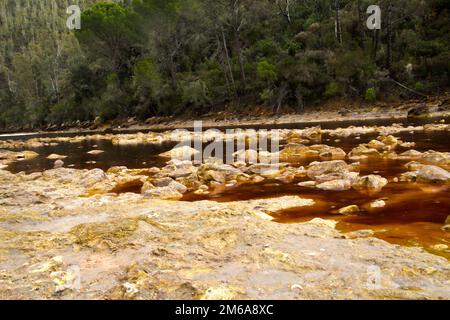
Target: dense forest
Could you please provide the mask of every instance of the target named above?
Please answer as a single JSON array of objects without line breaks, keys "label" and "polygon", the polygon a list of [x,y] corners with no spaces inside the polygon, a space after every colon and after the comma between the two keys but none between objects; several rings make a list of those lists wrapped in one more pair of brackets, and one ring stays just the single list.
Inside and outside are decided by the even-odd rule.
[{"label": "dense forest", "polygon": [[[437,94],[448,88],[450,72],[450,0],[380,0],[376,3],[364,0],[136,0],[132,1],[60,0],[0,0],[0,127],[21,126],[32,127],[97,119],[102,120],[131,117],[145,119],[154,116],[189,114],[198,115],[232,106],[237,109],[258,105],[278,112],[286,108],[300,111],[305,107],[324,100],[340,97],[370,101],[395,99]],[[382,30],[369,30],[366,25],[367,6],[378,3],[382,11]],[[71,31],[65,26],[68,15],[65,8],[75,3],[82,9],[81,29]]]}]

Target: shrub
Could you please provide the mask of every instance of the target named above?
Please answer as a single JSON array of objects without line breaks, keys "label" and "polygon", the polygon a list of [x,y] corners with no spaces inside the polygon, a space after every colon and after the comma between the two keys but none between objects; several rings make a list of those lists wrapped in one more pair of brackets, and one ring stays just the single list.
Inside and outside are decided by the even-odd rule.
[{"label": "shrub", "polygon": [[272,89],[264,89],[260,94],[260,98],[263,102],[267,102],[271,99],[272,99],[274,94]]},{"label": "shrub", "polygon": [[334,97],[338,95],[339,87],[337,83],[336,82],[332,82],[328,84],[324,93],[324,96],[328,98]]},{"label": "shrub", "polygon": [[372,102],[376,101],[376,92],[375,88],[368,88],[366,91],[365,96],[365,100],[369,102]]},{"label": "shrub", "polygon": [[258,77],[262,80],[269,81],[275,81],[277,77],[276,68],[275,66],[266,60],[262,60],[257,63],[257,65],[256,72]]},{"label": "shrub", "polygon": [[418,81],[420,82],[416,82],[414,86],[415,90],[418,91],[424,91],[425,89],[425,88],[422,82]]}]

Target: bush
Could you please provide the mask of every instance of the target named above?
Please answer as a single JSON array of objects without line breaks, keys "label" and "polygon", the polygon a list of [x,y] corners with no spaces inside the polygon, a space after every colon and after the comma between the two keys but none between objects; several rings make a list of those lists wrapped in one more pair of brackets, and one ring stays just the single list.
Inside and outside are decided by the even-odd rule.
[{"label": "bush", "polygon": [[415,90],[421,92],[425,90],[425,88],[422,82],[418,81],[420,82],[416,82],[414,86]]},{"label": "bush", "polygon": [[262,60],[257,63],[256,72],[259,79],[266,81],[275,81],[277,78],[276,67],[272,64],[266,60]]},{"label": "bush", "polygon": [[328,98],[334,97],[338,95],[339,87],[337,83],[336,82],[332,82],[328,84],[324,93],[324,96]]},{"label": "bush", "polygon": [[207,89],[206,85],[203,81],[199,80],[195,80],[193,81],[187,81],[183,83],[182,92],[182,104],[186,106],[190,105],[193,106],[198,106],[203,107],[207,104],[208,100],[207,93]]},{"label": "bush", "polygon": [[376,101],[376,92],[375,88],[368,88],[366,91],[365,96],[365,100],[369,102],[372,102]]},{"label": "bush", "polygon": [[260,94],[260,99],[265,103],[272,99],[274,94],[272,89],[264,89]]}]

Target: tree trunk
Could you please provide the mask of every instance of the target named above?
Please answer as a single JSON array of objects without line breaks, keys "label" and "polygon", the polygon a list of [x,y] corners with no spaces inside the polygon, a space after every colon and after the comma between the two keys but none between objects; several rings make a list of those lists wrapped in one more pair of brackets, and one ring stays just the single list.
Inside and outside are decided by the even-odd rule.
[{"label": "tree trunk", "polygon": [[[286,19],[289,24],[291,24],[290,8],[290,4],[291,0],[277,0],[276,2],[278,6],[280,13]],[[284,3],[284,7],[283,5]]]},{"label": "tree trunk", "polygon": [[359,39],[360,45],[361,47],[365,47],[364,42],[365,36],[366,36],[364,19],[363,18],[361,7],[361,0],[359,0],[357,1],[358,19],[359,30],[360,34]]},{"label": "tree trunk", "polygon": [[175,64],[174,57],[173,53],[170,57],[170,69],[171,83],[172,87],[176,92],[177,86],[176,69]]},{"label": "tree trunk", "polygon": [[227,43],[225,35],[223,28],[223,26],[221,26],[221,32],[223,44],[223,49],[226,62],[228,69],[230,79],[233,89],[235,96],[236,94],[236,88],[233,73],[230,60]]},{"label": "tree trunk", "polygon": [[339,7],[339,0],[335,0],[335,28],[336,38],[339,44],[342,44],[342,33],[340,16]]},{"label": "tree trunk", "polygon": [[280,110],[283,102],[288,92],[288,86],[287,82],[283,82],[281,85],[278,96],[276,102],[276,113],[279,113]]},{"label": "tree trunk", "polygon": [[378,29],[375,29],[373,35],[373,51],[372,56],[375,61],[377,57],[377,53],[379,45],[379,33],[380,33]]},{"label": "tree trunk", "polygon": [[392,16],[391,18],[392,12],[392,4],[390,0],[388,1],[387,16],[387,56],[386,67],[389,71],[391,70],[392,62]]},{"label": "tree trunk", "polygon": [[235,52],[238,58],[240,70],[240,76],[242,85],[245,90],[246,84],[246,78],[243,58],[242,54],[242,50],[240,40],[240,30],[243,22],[241,17],[240,10],[240,0],[232,0],[232,10],[233,10],[232,14],[233,20],[232,18],[233,24],[232,22],[234,34],[234,44]]}]

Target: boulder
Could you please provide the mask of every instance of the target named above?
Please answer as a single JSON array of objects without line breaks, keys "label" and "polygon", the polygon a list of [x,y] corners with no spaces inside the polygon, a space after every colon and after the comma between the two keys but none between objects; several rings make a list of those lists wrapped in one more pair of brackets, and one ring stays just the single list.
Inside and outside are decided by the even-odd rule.
[{"label": "boulder", "polygon": [[422,153],[416,150],[412,150],[414,149],[403,152],[399,156],[399,158],[406,159],[417,159],[421,157],[422,157]]},{"label": "boulder", "polygon": [[412,161],[405,164],[404,167],[411,171],[417,171],[421,169],[425,165],[419,162],[415,161]]},{"label": "boulder", "polygon": [[338,173],[342,173],[349,172],[349,168],[346,162],[341,160],[333,160],[335,161],[314,162],[310,164],[307,168],[307,176],[312,179],[315,180],[318,176],[322,176],[327,174]]},{"label": "boulder", "polygon": [[371,208],[382,208],[386,206],[386,202],[383,200],[378,200],[371,202],[370,205]]},{"label": "boulder", "polygon": [[319,156],[321,159],[332,160],[341,160],[345,159],[346,155],[345,151],[343,149],[339,148],[336,148],[330,147],[320,152]]},{"label": "boulder", "polygon": [[141,192],[142,194],[149,190],[151,190],[155,188],[155,187],[150,181],[146,181],[143,186],[142,185]]},{"label": "boulder", "polygon": [[81,176],[81,184],[85,187],[89,187],[94,185],[105,180],[108,180],[108,178],[104,171],[100,169],[92,169],[94,170],[90,170]]},{"label": "boulder", "polygon": [[92,155],[98,155],[104,153],[104,151],[102,150],[92,150],[88,152],[87,153],[87,154]]},{"label": "boulder", "polygon": [[303,130],[303,132],[302,136],[307,139],[313,142],[320,142],[322,139],[322,131],[320,127],[314,127],[312,128],[308,128]]},{"label": "boulder", "polygon": [[231,180],[237,180],[238,176],[243,175],[243,172],[236,168],[230,165],[222,164],[204,164],[199,167],[197,175],[198,174],[199,180],[207,182],[210,181],[215,181],[221,183],[225,183]]},{"label": "boulder", "polygon": [[337,214],[346,215],[352,215],[357,213],[360,212],[360,208],[356,205],[349,205],[351,206],[344,207],[338,210],[337,213]]},{"label": "boulder", "polygon": [[316,188],[323,190],[330,191],[342,191],[351,189],[352,185],[350,181],[348,180],[344,180],[340,179],[342,180],[333,180],[321,183],[317,185],[316,184]]},{"label": "boulder", "polygon": [[174,160],[168,162],[168,165],[163,168],[162,169],[159,175],[160,176],[162,177],[167,176],[175,179],[189,176],[197,171],[197,170],[193,165],[193,164],[190,160],[182,161],[174,159]]},{"label": "boulder", "polygon": [[378,140],[373,140],[371,141],[366,145],[370,148],[378,150],[378,151],[383,150],[383,149],[385,146],[386,145],[382,142]]},{"label": "boulder", "polygon": [[182,198],[183,196],[182,194],[173,188],[169,186],[165,186],[167,187],[159,187],[145,190],[142,194],[144,197],[153,199],[172,200],[178,200]]},{"label": "boulder", "polygon": [[39,156],[39,154],[33,151],[26,150],[21,152],[16,153],[16,158],[19,159],[33,159]]},{"label": "boulder", "polygon": [[158,156],[165,158],[168,158],[180,160],[189,160],[194,156],[200,154],[200,151],[188,146],[181,146],[183,147],[178,147],[164,153],[162,153]]},{"label": "boulder", "polygon": [[399,181],[404,182],[412,182],[416,181],[418,173],[418,171],[409,171],[411,172],[406,172],[401,174],[399,178]]},{"label": "boulder", "polygon": [[446,170],[436,166],[431,165],[428,165],[424,166],[418,171],[417,176],[417,181],[432,182],[446,182],[450,180],[450,173]]},{"label": "boulder", "polygon": [[246,169],[245,172],[248,173],[256,174],[260,175],[264,177],[272,177],[281,174],[281,170],[280,169],[286,166],[279,164],[254,164]]},{"label": "boulder", "polygon": [[357,147],[353,149],[352,149],[348,156],[351,159],[358,159],[370,157],[379,157],[380,155],[379,151],[373,148],[369,148],[365,145],[361,145]]},{"label": "boulder", "polygon": [[61,160],[56,160],[54,163],[54,169],[62,168],[64,166],[64,162]]},{"label": "boulder", "polygon": [[450,153],[448,152],[438,152],[430,150],[430,151],[425,152],[420,159],[420,161],[426,164],[438,166],[447,170],[450,170]]},{"label": "boulder", "polygon": [[152,180],[152,184],[157,187],[169,187],[183,194],[184,193],[188,191],[187,187],[180,183],[176,181],[171,178],[160,178],[162,179],[158,179]]},{"label": "boulder", "polygon": [[378,137],[378,140],[384,144],[386,146],[395,146],[399,144],[400,143],[399,139],[391,135],[387,135],[389,136],[382,136]]},{"label": "boulder", "polygon": [[317,184],[317,182],[313,181],[306,181],[298,183],[298,186],[308,188],[314,188]]},{"label": "boulder", "polygon": [[352,184],[358,179],[359,175],[358,173],[354,172],[335,172],[337,173],[333,173],[317,176],[315,180],[320,183],[335,180],[345,180]]},{"label": "boulder", "polygon": [[311,157],[315,157],[319,156],[319,152],[317,150],[313,150],[306,146],[299,144],[288,144],[284,149],[280,151],[279,156],[280,161],[291,162],[295,162],[299,160],[300,158]]},{"label": "boulder", "polygon": [[52,154],[48,156],[47,155],[47,159],[52,160],[64,159],[68,157],[67,156],[56,154]]},{"label": "boulder", "polygon": [[369,175],[367,176],[361,177],[353,184],[353,188],[357,190],[362,190],[370,192],[377,192],[381,191],[383,187],[384,187],[388,184],[388,180],[385,178],[378,175]]}]

